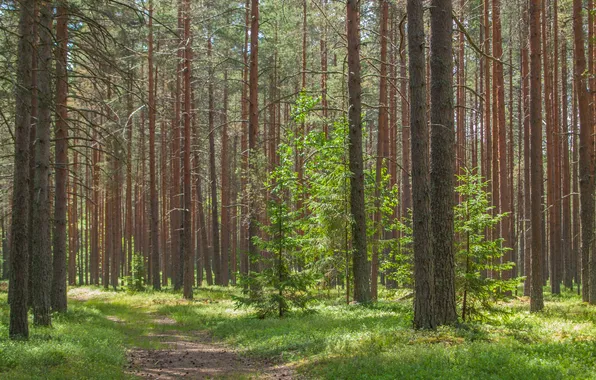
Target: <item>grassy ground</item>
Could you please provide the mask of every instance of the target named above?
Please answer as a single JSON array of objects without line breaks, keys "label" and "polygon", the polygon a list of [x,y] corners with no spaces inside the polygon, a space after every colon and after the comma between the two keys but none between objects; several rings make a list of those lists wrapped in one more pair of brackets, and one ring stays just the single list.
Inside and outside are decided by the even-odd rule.
[{"label": "grassy ground", "polygon": [[[439,329],[435,332],[418,332],[411,329],[411,300],[399,302],[384,301],[370,307],[341,305],[340,300],[328,300],[315,307],[315,313],[291,315],[283,319],[257,320],[245,311],[236,310],[231,299],[232,291],[217,288],[199,289],[193,302],[182,301],[180,295],[169,292],[133,294],[108,292],[93,288],[72,289],[68,314],[54,316],[54,328],[33,328],[30,342],[12,342],[7,339],[8,309],[6,305],[6,293],[0,291],[0,378],[127,378],[123,374],[126,347],[156,347],[157,343],[149,336],[157,330],[169,329],[186,330],[209,330],[214,336],[250,355],[295,363],[296,370],[309,378],[339,378],[414,379],[437,378],[472,379],[596,379],[596,308],[582,304],[576,296],[567,293],[558,297],[547,296],[545,312],[529,315],[527,300],[517,300],[502,307],[511,313],[497,315],[490,323],[474,324]],[[155,323],[160,314],[177,320],[176,327]]]}]

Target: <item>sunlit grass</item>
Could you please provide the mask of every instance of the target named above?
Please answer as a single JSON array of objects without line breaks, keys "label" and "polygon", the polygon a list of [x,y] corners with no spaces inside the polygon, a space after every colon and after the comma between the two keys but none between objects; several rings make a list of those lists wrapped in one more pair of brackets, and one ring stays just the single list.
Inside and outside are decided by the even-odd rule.
[{"label": "sunlit grass", "polygon": [[[413,331],[411,299],[396,302],[397,295],[372,306],[345,305],[341,294],[321,293],[323,300],[315,308],[313,313],[293,313],[282,319],[257,319],[249,311],[236,309],[232,297],[238,290],[215,287],[195,289],[195,300],[187,301],[172,291],[135,293],[104,291],[98,288],[83,287],[70,290],[69,313],[54,316],[53,328],[33,328],[30,342],[12,342],[7,339],[8,309],[6,305],[6,293],[0,293],[0,378],[124,378],[125,347],[158,348],[161,344],[151,336],[172,328],[189,334],[197,330],[205,330],[247,355],[294,363],[297,370],[308,378],[349,379],[357,378],[402,379],[448,378],[457,379],[596,379],[596,311],[570,292],[557,297],[546,294],[546,306],[543,312],[530,315],[528,299],[522,297],[500,306],[500,312],[492,314],[490,322],[462,324],[456,327],[443,327],[435,331]],[[174,319],[177,325],[160,324],[158,319],[165,316]]]}]

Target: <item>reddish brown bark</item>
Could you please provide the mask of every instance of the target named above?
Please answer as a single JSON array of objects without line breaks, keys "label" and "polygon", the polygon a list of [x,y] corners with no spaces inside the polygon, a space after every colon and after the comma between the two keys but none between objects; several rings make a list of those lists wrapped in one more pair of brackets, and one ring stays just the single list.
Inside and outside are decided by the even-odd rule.
[{"label": "reddish brown bark", "polygon": [[[214,140],[215,128],[214,120],[215,112],[214,106],[213,73],[211,68],[209,68],[208,98],[209,107],[208,116],[209,165],[210,182],[209,180],[211,207],[211,222],[212,244],[212,263],[215,275],[215,284],[222,285],[227,285],[227,280],[224,284],[222,269],[222,263],[220,251],[219,217],[217,195],[217,181],[215,153],[215,144]],[[212,43],[209,35],[207,47],[207,57],[211,60]]]},{"label": "reddish brown bark", "polygon": [[437,325],[451,324],[457,322],[455,299],[455,286],[454,215],[453,209],[455,197],[454,187],[455,183],[455,141],[452,86],[453,82],[452,33],[453,28],[451,0],[432,0],[430,20],[431,25],[430,48],[431,90],[430,116],[431,132],[431,223],[433,235],[433,247],[435,294],[435,313]]},{"label": "reddish brown bark", "polygon": [[434,297],[434,268],[432,254],[432,232],[430,222],[430,177],[429,130],[426,117],[425,48],[425,43],[423,13],[422,3],[417,0],[407,0],[408,31],[409,75],[411,129],[413,209],[413,224],[414,278],[415,287],[414,308],[414,328],[429,329],[435,328]]},{"label": "reddish brown bark", "polygon": [[[228,122],[227,118],[228,106],[228,76],[227,71],[224,74],[223,103],[221,139],[222,148],[221,151],[221,262],[222,284],[227,286],[229,281],[230,236],[233,230],[230,225],[230,194],[229,153]],[[215,132],[211,130],[211,135]]]},{"label": "reddish brown bark", "polygon": [[562,124],[562,238],[561,245],[563,248],[562,256],[564,269],[563,282],[566,288],[573,289],[574,268],[573,264],[575,260],[572,243],[571,226],[571,178],[570,161],[569,142],[570,140],[568,118],[568,94],[567,90],[568,86],[567,47],[567,42],[564,37],[562,43],[561,60],[562,64],[561,73],[561,79],[562,89],[561,94],[562,114],[561,118]]},{"label": "reddish brown bark", "polygon": [[590,253],[591,244],[594,233],[593,229],[594,217],[594,154],[593,139],[591,135],[593,119],[587,80],[584,74],[587,68],[585,54],[582,17],[580,0],[573,0],[574,58],[574,77],[575,89],[578,102],[579,118],[579,179],[580,201],[581,245],[581,274],[583,287],[582,292],[582,298],[584,302],[596,303],[596,259],[594,253]]},{"label": "reddish brown bark", "polygon": [[388,1],[381,0],[380,40],[381,50],[380,61],[379,106],[377,140],[376,175],[376,209],[375,214],[376,230],[375,243],[373,247],[371,267],[371,299],[376,301],[377,297],[379,262],[379,252],[378,241],[382,238],[383,229],[381,217],[380,189],[384,162],[388,155],[388,135],[387,131],[388,127],[387,80],[387,54],[388,22]]},{"label": "reddish brown bark", "polygon": [[184,68],[184,175],[183,188],[184,200],[183,223],[184,232],[183,236],[184,266],[184,279],[183,277],[184,299],[193,299],[194,271],[194,252],[192,246],[192,230],[191,211],[192,207],[191,198],[191,100],[191,68],[192,54],[190,24],[190,0],[184,0],[184,37],[185,45]]},{"label": "reddish brown bark", "polygon": [[540,80],[541,76],[540,61],[541,50],[540,43],[540,17],[541,11],[540,6],[541,0],[530,0],[529,19],[530,31],[529,35],[530,51],[530,86],[529,119],[531,134],[531,221],[532,233],[530,311],[537,312],[544,308],[542,289],[543,284],[542,273],[542,188],[543,174],[542,145],[541,84]]},{"label": "reddish brown bark", "polygon": [[156,89],[154,76],[153,57],[153,4],[149,3],[149,17],[148,26],[149,30],[148,43],[148,91],[149,133],[149,173],[150,203],[150,229],[151,251],[150,255],[152,284],[154,290],[161,290],[159,251],[159,214],[156,172],[155,134],[156,126],[156,110],[155,93]]},{"label": "reddish brown bark", "polygon": [[[249,116],[248,131],[248,169],[249,181],[248,186],[254,193],[254,184],[250,182],[251,174],[255,172],[256,158],[254,157],[256,147],[258,127],[258,61],[259,8],[259,4],[258,0],[251,0],[251,26],[250,49],[249,91],[249,99],[248,112]],[[248,255],[255,258],[257,254],[257,248],[253,241],[253,237],[257,236],[257,220],[256,205],[254,201],[255,194],[248,194]]]}]

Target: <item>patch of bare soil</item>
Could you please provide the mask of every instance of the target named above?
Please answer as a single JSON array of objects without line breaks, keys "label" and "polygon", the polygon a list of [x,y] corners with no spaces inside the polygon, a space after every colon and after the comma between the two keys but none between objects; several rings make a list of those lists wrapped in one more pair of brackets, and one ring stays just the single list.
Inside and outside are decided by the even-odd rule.
[{"label": "patch of bare soil", "polygon": [[105,298],[105,293],[100,290],[96,289],[80,288],[72,288],[68,290],[68,298],[84,302],[94,298],[101,298],[103,295]]},{"label": "patch of bare soil", "polygon": [[[206,333],[199,331],[183,333],[178,331],[170,331],[157,335],[153,335],[151,339],[157,339],[168,347],[164,349],[133,349],[128,351],[128,373],[142,378],[159,379],[177,379],[181,378],[198,379],[226,378],[231,379],[291,379],[295,377],[292,369],[286,366],[277,366],[268,362],[251,359],[241,356],[238,352],[215,341]],[[171,325],[176,323],[171,318],[161,317],[153,321]]]}]

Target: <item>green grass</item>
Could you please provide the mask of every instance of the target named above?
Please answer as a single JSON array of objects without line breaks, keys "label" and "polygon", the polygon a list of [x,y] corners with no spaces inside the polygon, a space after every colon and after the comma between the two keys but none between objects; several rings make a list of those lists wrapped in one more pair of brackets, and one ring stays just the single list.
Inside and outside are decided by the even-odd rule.
[{"label": "green grass", "polygon": [[[0,294],[0,378],[124,378],[125,347],[159,347],[150,336],[158,330],[176,329],[190,333],[195,330],[208,330],[216,337],[252,356],[294,363],[297,371],[311,378],[432,379],[596,379],[596,308],[584,304],[571,292],[557,297],[547,295],[545,312],[530,315],[527,300],[516,300],[500,308],[508,313],[495,314],[491,323],[464,324],[458,327],[445,327],[433,332],[411,330],[411,299],[397,302],[383,301],[371,307],[342,305],[341,300],[327,300],[316,306],[314,313],[296,313],[282,319],[257,320],[248,311],[236,310],[231,296],[238,291],[214,287],[197,289],[193,302],[182,301],[180,295],[171,292],[130,294],[123,292],[104,292],[89,288],[74,290],[93,293],[93,298],[85,302],[71,300],[68,314],[55,316],[53,329],[33,328],[30,342],[10,342],[7,338],[7,319],[6,294]],[[161,325],[155,321],[162,314],[178,321],[177,326]]]},{"label": "green grass", "polygon": [[78,302],[71,302],[67,313],[60,315],[54,315],[52,328],[30,327],[30,339],[26,341],[12,341],[8,339],[8,310],[6,292],[0,295],[0,378],[11,379],[32,379],[36,378],[53,379],[75,378],[82,379],[116,379],[127,378],[123,373],[123,367],[126,363],[124,347],[125,336],[97,309]]}]

